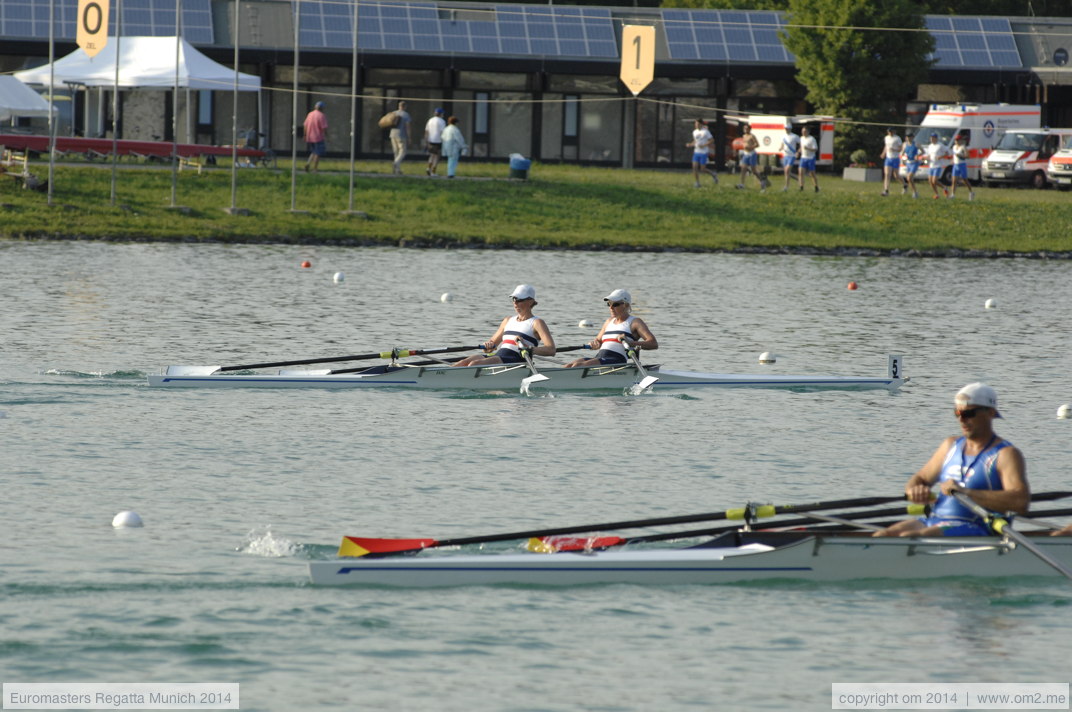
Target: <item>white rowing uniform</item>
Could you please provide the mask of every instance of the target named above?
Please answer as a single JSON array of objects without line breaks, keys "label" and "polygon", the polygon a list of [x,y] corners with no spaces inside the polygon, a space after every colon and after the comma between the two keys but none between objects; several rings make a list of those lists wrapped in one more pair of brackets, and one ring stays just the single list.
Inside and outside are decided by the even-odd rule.
[{"label": "white rowing uniform", "polygon": [[540,343],[535,331],[536,316],[533,316],[526,320],[521,320],[516,315],[509,318],[504,331],[500,347],[520,353],[522,348],[533,349]]},{"label": "white rowing uniform", "polygon": [[630,316],[620,323],[610,323],[605,329],[600,346],[600,350],[612,351],[617,353],[624,357],[627,355],[626,349],[620,341],[620,337],[625,336],[631,339],[635,339],[632,329],[632,324],[636,317]]}]

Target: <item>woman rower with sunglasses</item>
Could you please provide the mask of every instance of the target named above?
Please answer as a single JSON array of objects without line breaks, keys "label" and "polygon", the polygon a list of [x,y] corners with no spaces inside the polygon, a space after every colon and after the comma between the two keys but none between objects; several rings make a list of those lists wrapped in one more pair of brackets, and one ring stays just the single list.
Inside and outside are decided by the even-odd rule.
[{"label": "woman rower with sunglasses", "polygon": [[997,409],[997,397],[993,388],[983,383],[971,383],[956,393],[954,411],[964,436],[946,438],[923,467],[910,478],[905,488],[907,498],[914,503],[923,504],[930,501],[932,485],[939,484],[940,492],[929,517],[902,521],[880,532],[875,536],[986,536],[991,534],[990,528],[981,517],[954,497],[959,492],[990,512],[1006,512],[1027,513],[1030,502],[1030,490],[1027,482],[1025,461],[1021,451],[993,432],[993,419],[1002,417]]},{"label": "woman rower with sunglasses", "polygon": [[598,334],[588,345],[592,348],[599,348],[598,353],[594,357],[577,359],[567,364],[567,368],[602,365],[625,364],[628,360],[626,344],[644,350],[654,350],[658,348],[657,340],[643,320],[630,314],[631,306],[631,297],[628,291],[621,289],[616,289],[603,299],[610,310],[610,316],[604,323]]},{"label": "woman rower with sunglasses", "polygon": [[534,355],[553,356],[556,351],[555,343],[544,320],[533,315],[532,310],[537,304],[535,297],[535,287],[525,284],[517,286],[511,294],[515,315],[503,319],[499,327],[490,339],[482,344],[486,355],[472,355],[454,363],[455,366],[479,366],[499,364],[523,363],[525,359],[521,353],[522,348]]}]

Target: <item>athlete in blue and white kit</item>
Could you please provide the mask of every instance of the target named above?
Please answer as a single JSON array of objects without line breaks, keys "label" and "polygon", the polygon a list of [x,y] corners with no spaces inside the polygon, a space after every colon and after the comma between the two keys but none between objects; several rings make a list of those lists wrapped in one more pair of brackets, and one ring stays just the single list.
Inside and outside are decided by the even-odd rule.
[{"label": "athlete in blue and white kit", "polygon": [[577,359],[565,365],[569,368],[601,365],[624,364],[628,360],[626,346],[632,346],[640,350],[654,350],[658,348],[658,342],[644,321],[638,317],[631,315],[631,294],[623,289],[616,289],[603,299],[609,307],[611,316],[606,320],[596,337],[589,343],[589,347],[600,349],[595,357]]},{"label": "athlete in blue and white kit", "polygon": [[919,156],[921,151],[920,147],[914,141],[913,134],[909,132],[906,136],[901,152],[900,158],[902,163],[905,167],[906,172],[904,178],[904,183],[902,189],[902,195],[906,194],[911,187],[913,198],[918,198],[918,193],[915,187],[914,180],[914,176],[920,166]]},{"label": "athlete in blue and white kit", "polygon": [[792,131],[792,124],[785,124],[785,134],[782,139],[780,150],[782,151],[782,161],[785,181],[783,189],[783,192],[788,192],[792,168],[796,162],[800,144],[800,137]]},{"label": "athlete in blue and white kit", "polygon": [[714,170],[708,166],[709,160],[709,155],[714,143],[713,137],[705,122],[701,119],[696,119],[694,123],[693,140],[685,145],[693,148],[692,165],[692,172],[694,179],[694,187],[700,188],[699,174],[701,170],[706,171],[711,177],[717,186],[718,178]]},{"label": "athlete in blue and white kit", "polygon": [[887,129],[887,134],[884,138],[884,147],[880,157],[883,159],[883,187],[882,196],[888,196],[890,183],[894,176],[898,175],[900,163],[900,155],[903,143],[899,136],[896,135],[895,129],[891,127]]},{"label": "athlete in blue and white kit", "polygon": [[537,305],[534,286],[523,284],[516,287],[511,295],[516,315],[503,319],[499,327],[492,337],[481,346],[488,355],[472,355],[454,363],[455,366],[479,366],[507,363],[523,363],[524,358],[520,350],[527,349],[531,354],[550,356],[555,354],[556,348],[554,341],[544,320],[533,316],[532,309]]},{"label": "athlete in blue and white kit", "polygon": [[955,138],[954,146],[952,150],[953,158],[953,164],[951,173],[952,179],[952,189],[948,197],[954,198],[958,184],[962,184],[969,190],[969,200],[974,200],[974,193],[968,178],[968,168],[969,150],[966,144],[966,137],[962,134],[958,134]]},{"label": "athlete in blue and white kit", "polygon": [[982,519],[951,495],[958,491],[988,510],[1001,514],[1008,512],[1027,513],[1030,503],[1030,489],[1027,482],[1025,461],[1021,451],[993,432],[993,419],[1001,417],[997,409],[997,397],[993,388],[983,383],[972,383],[961,389],[954,398],[955,411],[964,436],[946,438],[922,468],[909,479],[905,491],[909,500],[916,503],[928,503],[932,488],[937,482],[941,492],[929,517],[902,521],[880,532],[875,536],[984,536],[992,533]]}]

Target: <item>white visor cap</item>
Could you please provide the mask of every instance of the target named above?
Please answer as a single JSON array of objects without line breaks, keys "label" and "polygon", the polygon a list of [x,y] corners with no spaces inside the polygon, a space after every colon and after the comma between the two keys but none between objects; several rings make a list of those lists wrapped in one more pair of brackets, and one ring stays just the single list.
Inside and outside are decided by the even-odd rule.
[{"label": "white visor cap", "polygon": [[995,417],[1003,417],[997,410],[997,398],[996,391],[989,385],[979,382],[975,382],[965,386],[956,393],[954,401],[956,406],[960,407],[971,406],[973,405],[991,408],[995,410]]},{"label": "white visor cap", "polygon": [[519,300],[532,298],[534,300],[536,295],[535,288],[531,285],[525,284],[521,284],[514,289],[510,296]]},{"label": "white visor cap", "polygon": [[631,304],[631,297],[629,292],[623,289],[616,289],[604,298],[604,301],[609,302],[614,302],[619,301]]}]

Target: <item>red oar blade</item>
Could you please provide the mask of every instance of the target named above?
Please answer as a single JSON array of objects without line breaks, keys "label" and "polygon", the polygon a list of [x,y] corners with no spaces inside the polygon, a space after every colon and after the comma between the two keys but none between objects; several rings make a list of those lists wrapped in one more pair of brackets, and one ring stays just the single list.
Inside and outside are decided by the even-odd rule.
[{"label": "red oar blade", "polygon": [[627,541],[623,537],[612,536],[574,537],[568,536],[550,536],[530,539],[527,548],[530,552],[539,553],[554,553],[564,551],[587,551],[606,548],[623,544]]},{"label": "red oar blade", "polygon": [[344,536],[340,545],[338,553],[339,557],[359,557],[368,555],[396,553],[408,551],[415,551],[438,544],[437,540],[429,538],[423,539],[401,539],[371,538]]}]

